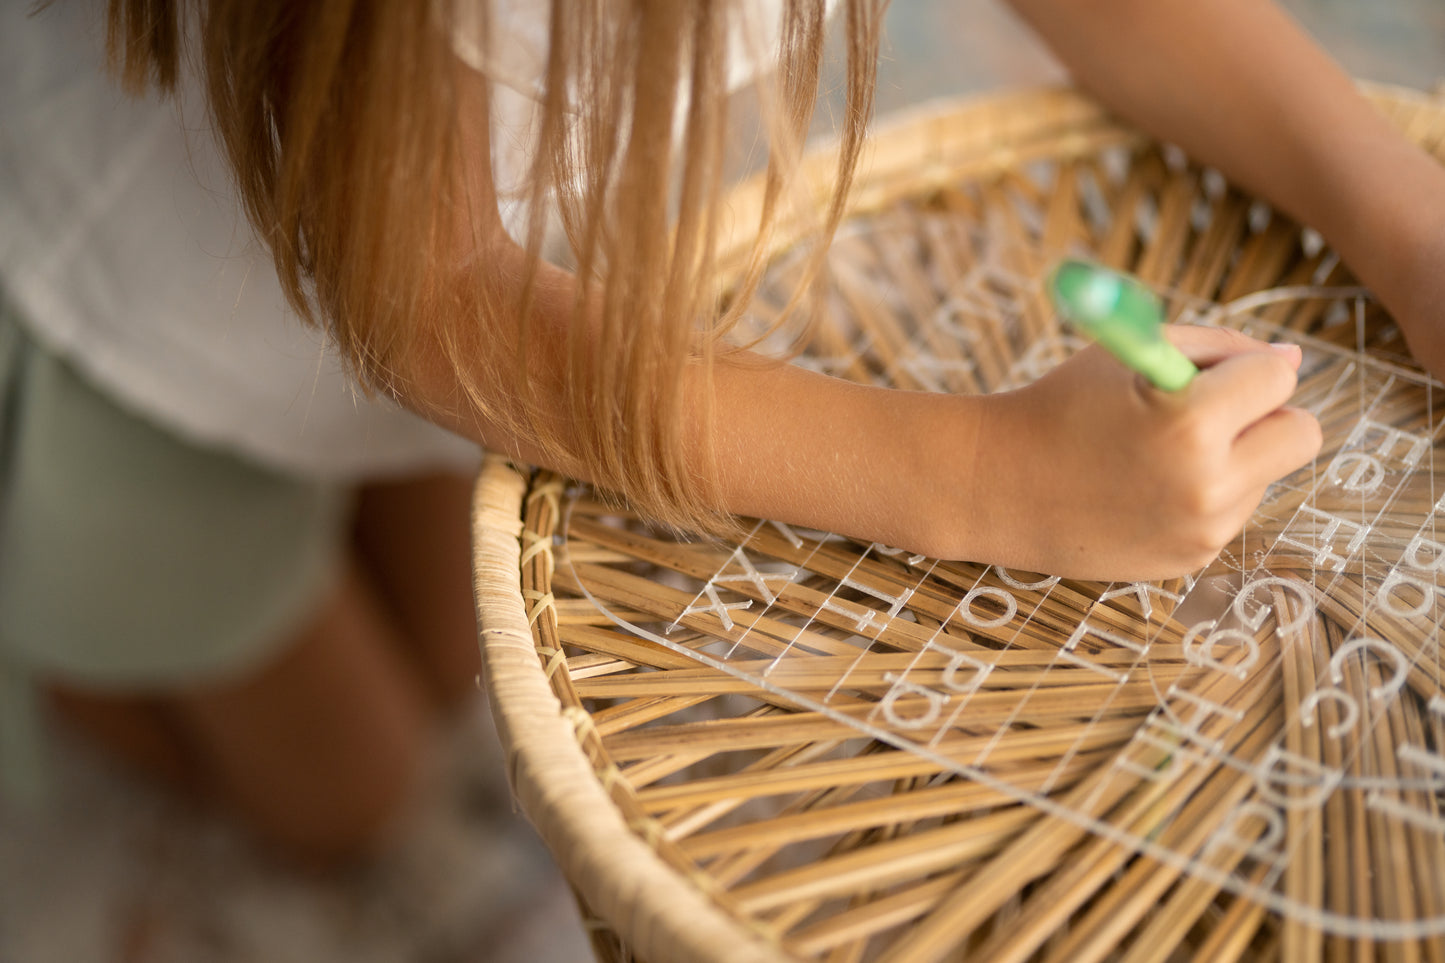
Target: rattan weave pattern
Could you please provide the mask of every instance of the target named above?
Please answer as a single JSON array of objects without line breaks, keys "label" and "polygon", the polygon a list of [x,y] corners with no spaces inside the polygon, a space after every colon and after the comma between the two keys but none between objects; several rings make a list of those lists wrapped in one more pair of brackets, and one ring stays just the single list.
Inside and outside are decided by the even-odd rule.
[{"label": "rattan weave pattern", "polygon": [[[486,680],[520,800],[597,922],[598,957],[672,963],[712,960],[1297,959],[1445,956],[1445,847],[1436,764],[1445,739],[1434,578],[1421,523],[1439,510],[1432,458],[1440,437],[1434,384],[1414,371],[1394,330],[1317,238],[1111,118],[1079,93],[1051,88],[930,107],[886,125],[859,179],[849,219],[833,248],[819,323],[802,361],[851,378],[936,390],[990,392],[1037,375],[1077,345],[1053,320],[1035,282],[1050,259],[1069,250],[1132,271],[1161,290],[1175,314],[1300,341],[1308,350],[1297,400],[1320,415],[1328,441],[1316,468],[1275,488],[1240,540],[1196,578],[1146,587],[1072,583],[931,560],[760,522],[738,545],[680,541],[546,473],[524,475],[490,458],[477,487],[477,581]],[[1445,155],[1445,109],[1411,91],[1373,90],[1376,101],[1418,143]],[[797,226],[784,224],[754,315],[764,324],[789,293]],[[721,245],[723,262],[741,271],[757,186],[734,193],[739,234]],[[1359,640],[1379,638],[1402,656],[1400,673]],[[1388,479],[1385,508],[1356,502]],[[822,185],[831,171],[824,151],[809,175]],[[1370,535],[1346,551],[1349,524]],[[1330,488],[1318,477],[1354,466]]]}]

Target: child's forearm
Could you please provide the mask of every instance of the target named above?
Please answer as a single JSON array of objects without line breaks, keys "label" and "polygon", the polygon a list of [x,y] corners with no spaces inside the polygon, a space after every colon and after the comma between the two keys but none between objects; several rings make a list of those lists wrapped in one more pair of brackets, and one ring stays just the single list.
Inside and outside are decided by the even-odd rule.
[{"label": "child's forearm", "polygon": [[[899,391],[850,383],[789,365],[752,358],[720,362],[707,369],[695,362],[685,372],[686,395],[700,402],[705,391],[711,395],[709,422],[695,415],[686,432],[685,462],[704,472],[710,447],[722,509],[731,514],[772,518],[930,553],[977,556],[987,545],[976,538],[969,490],[976,476],[974,452],[980,403],[978,398]],[[391,357],[392,393],[406,406],[493,451],[594,481],[584,461],[541,446],[526,425],[514,386],[476,377],[470,397],[460,386],[459,373],[437,341],[419,338]],[[535,415],[564,451],[581,451],[585,426],[574,423],[563,383],[576,281],[570,274],[545,265],[538,274],[529,327],[529,378],[537,389]],[[502,315],[464,349],[479,373],[508,364],[522,331],[520,319]],[[525,255],[518,247],[502,241],[489,257],[492,272],[504,278],[519,275]],[[460,319],[451,326],[453,340],[469,327]]]},{"label": "child's forearm", "polygon": [[[979,397],[901,391],[849,383],[792,366],[757,361],[691,365],[685,373],[688,396],[710,393],[711,417],[694,416],[686,436],[685,460],[702,472],[712,451],[721,510],[832,531],[932,556],[966,559],[1079,577],[1136,579],[1178,575],[1204,564],[1237,532],[1269,483],[1310,458],[1319,445],[1318,428],[1306,413],[1279,408],[1294,388],[1292,359],[1227,330],[1187,329],[1177,332],[1198,362],[1217,364],[1176,395],[1141,389],[1133,374],[1093,348],[1026,389]],[[509,386],[477,380],[473,396],[459,390],[458,371],[438,347],[419,340],[397,366],[394,388],[401,401],[493,450],[588,479],[588,465],[543,449],[518,421],[490,416],[514,403]],[[580,451],[585,426],[574,423],[560,383],[575,282],[563,272],[547,268],[538,282],[531,371],[541,387],[537,414],[566,447]],[[483,371],[508,357],[520,329],[501,317],[468,351]],[[503,277],[514,270],[502,261],[522,254],[504,246],[493,257],[493,269]]]},{"label": "child's forearm", "polygon": [[987,457],[978,449],[984,404],[981,398],[892,390],[853,384],[793,366],[722,363],[713,372],[714,417],[712,431],[720,491],[730,512],[779,519],[943,557],[996,558],[996,519],[991,519],[983,482]]}]

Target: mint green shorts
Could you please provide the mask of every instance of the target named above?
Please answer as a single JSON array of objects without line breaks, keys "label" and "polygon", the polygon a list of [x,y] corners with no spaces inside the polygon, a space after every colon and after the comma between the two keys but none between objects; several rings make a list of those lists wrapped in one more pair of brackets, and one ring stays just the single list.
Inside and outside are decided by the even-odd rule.
[{"label": "mint green shorts", "polygon": [[317,607],[337,576],[351,498],[347,487],[286,477],[229,454],[189,444],[123,409],[33,340],[8,307],[0,300],[0,780],[13,795],[35,796],[42,780],[40,690],[49,681],[100,691],[140,694],[235,677],[273,657]]}]

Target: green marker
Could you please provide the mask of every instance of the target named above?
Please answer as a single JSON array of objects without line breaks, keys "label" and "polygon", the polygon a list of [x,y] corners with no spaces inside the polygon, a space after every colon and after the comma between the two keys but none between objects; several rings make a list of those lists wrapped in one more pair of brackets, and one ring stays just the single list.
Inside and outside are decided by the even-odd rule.
[{"label": "green marker", "polygon": [[1164,313],[1159,298],[1134,277],[1079,260],[1064,260],[1052,272],[1046,283],[1053,302],[1061,315],[1126,365],[1163,391],[1175,391],[1184,388],[1198,372],[1196,366],[1163,335]]}]

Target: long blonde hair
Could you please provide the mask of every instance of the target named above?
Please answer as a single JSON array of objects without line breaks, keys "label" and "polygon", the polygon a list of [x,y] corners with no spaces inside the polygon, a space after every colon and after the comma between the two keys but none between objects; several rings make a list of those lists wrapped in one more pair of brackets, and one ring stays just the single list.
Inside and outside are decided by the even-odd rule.
[{"label": "long blonde hair", "polygon": [[[205,86],[216,135],[232,168],[247,217],[271,252],[290,304],[308,321],[324,325],[368,384],[391,391],[408,376],[395,362],[421,339],[430,339],[450,361],[461,408],[468,400],[487,417],[528,433],[555,464],[570,466],[663,521],[706,530],[726,523],[718,508],[710,454],[685,459],[682,433],[711,416],[686,413],[682,371],[701,358],[706,372],[758,279],[763,251],[813,116],[824,50],[825,0],[787,0],[783,6],[777,69],[767,99],[768,185],[751,266],[724,306],[716,283],[714,245],[724,184],[728,46],[738,42],[737,4],[699,0],[553,0],[537,147],[529,184],[533,220],[525,233],[526,271],[502,290],[477,262],[456,282],[455,211],[467,202],[456,185],[464,159],[457,120],[466,95],[455,68],[453,11],[443,2],[388,0],[109,0],[108,38],[113,68],[128,90],[173,89],[191,55]],[[525,330],[505,361],[478,371],[476,345],[494,329],[498,310],[529,316],[541,258],[543,210],[560,212],[581,290],[573,309],[600,312],[595,338],[569,335],[565,369],[543,382],[528,373],[534,336]],[[845,0],[846,90],[835,191],[817,224],[826,239],[838,222],[871,111],[881,0]],[[572,445],[540,413],[540,391],[562,391],[579,434]],[[506,29],[481,0],[451,0],[478,4],[482,33]]]}]

